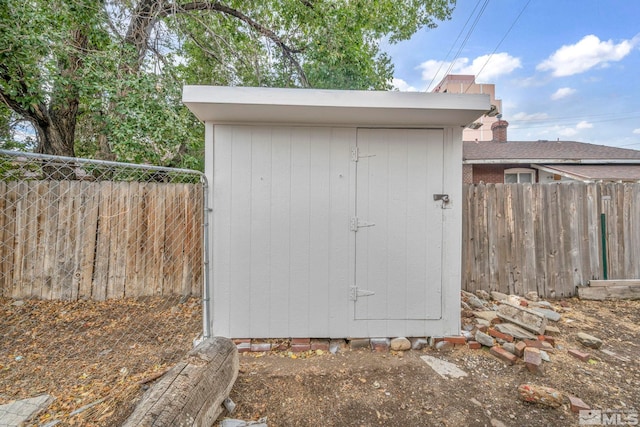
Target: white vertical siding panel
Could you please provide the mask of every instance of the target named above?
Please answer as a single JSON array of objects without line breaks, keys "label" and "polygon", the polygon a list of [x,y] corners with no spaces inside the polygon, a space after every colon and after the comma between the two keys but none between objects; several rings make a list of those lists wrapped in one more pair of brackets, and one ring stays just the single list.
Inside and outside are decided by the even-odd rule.
[{"label": "white vertical siding panel", "polygon": [[211,244],[210,249],[211,273],[213,277],[210,303],[212,318],[212,334],[217,335],[228,336],[230,332],[230,252],[231,236],[231,171],[232,129],[227,126],[216,126],[213,132],[212,140],[206,145],[207,165],[212,165],[207,174],[210,179],[209,183],[213,196],[209,199],[213,213],[209,218],[211,227],[209,231]]},{"label": "white vertical siding panel", "polygon": [[290,333],[292,337],[309,337],[309,283],[310,255],[309,250],[310,240],[310,219],[311,215],[310,208],[310,136],[307,128],[292,128],[291,161],[291,216],[290,245],[291,249],[290,268],[289,310],[288,317],[290,324]]},{"label": "white vertical siding panel", "polygon": [[427,293],[439,280],[426,266],[428,262],[427,248],[437,242],[427,232],[427,228],[432,222],[426,213],[428,204],[432,204],[429,199],[433,200],[428,188],[428,169],[430,165],[427,153],[429,146],[423,142],[424,134],[420,131],[407,131],[411,142],[407,148],[407,174],[406,178],[407,194],[407,206],[406,221],[409,226],[405,236],[407,243],[407,256],[405,268],[407,272],[407,286],[404,291],[405,304],[404,308],[407,319],[418,319],[423,318],[425,311],[425,304],[429,304]]},{"label": "white vertical siding panel", "polygon": [[[251,217],[249,225],[251,238],[249,251],[251,262],[249,266],[251,283],[250,287],[251,297],[249,304],[251,323],[250,333],[252,337],[269,337],[269,320],[271,297],[271,256],[271,202],[272,180],[272,150],[271,128],[265,127],[251,128],[251,160],[246,166],[251,166],[251,185],[250,189],[251,201]],[[275,294],[274,299],[279,297]]]},{"label": "white vertical siding panel", "polygon": [[230,318],[234,338],[250,337],[251,325],[254,321],[251,310],[253,295],[251,285],[252,281],[251,272],[252,257],[251,246],[251,235],[250,231],[252,212],[251,200],[252,196],[252,172],[250,167],[252,163],[252,145],[251,141],[252,133],[250,127],[233,127],[232,139],[231,170],[231,224],[230,257],[231,261],[229,274],[230,290],[230,296],[229,303],[231,307]]},{"label": "white vertical siding panel", "polygon": [[442,322],[439,328],[441,335],[458,334],[460,330],[460,299],[461,277],[462,219],[462,130],[458,128],[447,128],[444,134],[444,158],[443,162],[447,167],[443,173],[443,185],[451,200],[451,209],[443,210],[442,232],[444,273],[442,277]]},{"label": "white vertical siding panel", "polygon": [[292,166],[291,157],[292,138],[290,129],[284,128],[274,128],[272,132],[271,153],[272,164],[271,209],[271,255],[270,312],[268,321],[271,337],[289,337],[289,320],[290,289],[292,285],[290,278],[291,244],[291,170]]},{"label": "white vertical siding panel", "polygon": [[309,319],[309,335],[315,337],[321,337],[326,335],[328,330],[329,269],[330,231],[330,166],[331,128],[315,128],[308,130],[310,137],[310,159],[309,172],[310,194],[310,210],[309,251],[310,260],[309,277],[309,303],[308,307]]},{"label": "white vertical siding panel", "polygon": [[385,131],[384,140],[380,141],[382,145],[388,151],[388,160],[386,165],[386,173],[389,187],[384,207],[388,212],[386,232],[388,245],[388,267],[386,283],[381,284],[386,288],[386,297],[384,301],[386,308],[385,319],[406,319],[406,289],[412,284],[408,282],[408,269],[414,269],[418,264],[415,255],[407,251],[408,238],[407,234],[412,224],[407,224],[407,217],[409,205],[407,186],[408,180],[408,161],[409,147],[415,142],[408,139],[408,131],[403,130]]},{"label": "white vertical siding panel", "polygon": [[330,151],[330,169],[329,173],[330,197],[329,203],[330,207],[329,229],[330,243],[328,249],[329,266],[327,310],[325,314],[328,318],[328,330],[327,337],[336,338],[342,338],[348,336],[348,326],[351,321],[349,317],[350,303],[348,296],[349,287],[353,284],[353,275],[352,264],[355,253],[352,243],[355,239],[355,234],[349,230],[349,219],[353,215],[352,204],[356,202],[354,197],[355,183],[355,174],[351,167],[356,163],[351,162],[350,149],[355,143],[356,137],[356,129],[335,128],[331,130]]},{"label": "white vertical siding panel", "polygon": [[[450,168],[445,169],[444,164],[452,158],[445,154],[444,147],[449,144],[444,142],[444,135],[442,130],[430,130],[427,134],[427,176],[425,190],[425,215],[427,219],[425,223],[426,229],[422,235],[426,242],[427,253],[425,265],[426,269],[426,306],[427,318],[434,319],[439,319],[442,314],[441,300],[442,296],[442,280],[444,263],[442,241],[445,235],[443,228],[443,217],[446,212],[452,209],[442,209],[442,201],[434,201],[433,194],[447,193],[451,195],[451,187],[460,187],[461,192],[461,183],[453,184],[450,179],[444,177],[454,173]],[[462,172],[460,168],[460,181]],[[454,176],[452,182],[456,182]]]}]

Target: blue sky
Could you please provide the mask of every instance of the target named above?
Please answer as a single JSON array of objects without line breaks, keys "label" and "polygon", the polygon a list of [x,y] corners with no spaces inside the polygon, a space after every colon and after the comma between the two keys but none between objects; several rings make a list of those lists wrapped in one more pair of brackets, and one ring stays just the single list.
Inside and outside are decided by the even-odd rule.
[{"label": "blue sky", "polygon": [[503,101],[503,118],[510,123],[508,134],[510,140],[571,140],[640,150],[640,0],[489,0],[463,47],[469,29],[487,0],[458,0],[451,21],[441,22],[436,29],[419,31],[412,39],[397,44],[381,46],[392,56],[395,67],[394,83],[398,89],[424,91],[432,80],[431,87],[438,83],[459,50],[459,54],[451,70],[451,74],[475,74],[477,83],[492,83],[496,85],[496,97]]}]

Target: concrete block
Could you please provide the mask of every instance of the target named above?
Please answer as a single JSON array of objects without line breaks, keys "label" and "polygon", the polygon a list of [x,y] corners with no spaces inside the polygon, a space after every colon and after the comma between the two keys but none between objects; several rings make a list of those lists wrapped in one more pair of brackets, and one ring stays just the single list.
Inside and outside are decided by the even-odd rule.
[{"label": "concrete block", "polygon": [[543,334],[547,324],[547,318],[540,314],[526,308],[506,303],[502,303],[499,307],[497,313],[498,317],[504,320],[508,321],[535,333],[538,334]]}]

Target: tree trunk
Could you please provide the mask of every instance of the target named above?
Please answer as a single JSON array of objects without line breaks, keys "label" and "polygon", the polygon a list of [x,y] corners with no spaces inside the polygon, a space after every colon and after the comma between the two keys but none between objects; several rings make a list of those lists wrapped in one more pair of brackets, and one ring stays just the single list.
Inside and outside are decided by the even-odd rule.
[{"label": "tree trunk", "polygon": [[67,121],[62,123],[63,127],[58,126],[52,119],[44,123],[37,123],[35,127],[38,133],[38,144],[35,151],[42,154],[56,155],[70,157],[75,157],[73,131],[69,127],[75,128],[75,119],[71,124]]},{"label": "tree trunk", "polygon": [[[74,142],[74,136],[77,108],[74,113],[68,116],[68,120],[54,120],[48,114],[44,117],[46,120],[39,119],[34,125],[38,134],[38,144],[35,150],[37,153],[60,156],[71,157],[75,157]],[[75,172],[72,164],[59,162],[43,161],[42,167],[43,169],[44,179],[53,180],[72,180],[76,178]]]}]

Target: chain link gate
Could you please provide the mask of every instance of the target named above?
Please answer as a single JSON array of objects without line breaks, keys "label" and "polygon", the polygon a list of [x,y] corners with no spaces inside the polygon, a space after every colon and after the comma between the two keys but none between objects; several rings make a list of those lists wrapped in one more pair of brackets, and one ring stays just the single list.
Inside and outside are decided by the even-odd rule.
[{"label": "chain link gate", "polygon": [[9,420],[40,401],[21,401],[37,397],[51,402],[28,421],[35,425],[117,425],[129,414],[135,400],[149,383],[160,376],[185,354],[202,334],[208,336],[208,317],[201,307],[207,306],[205,239],[206,180],[204,174],[195,171],[23,153],[0,150],[0,406],[0,420]]}]

